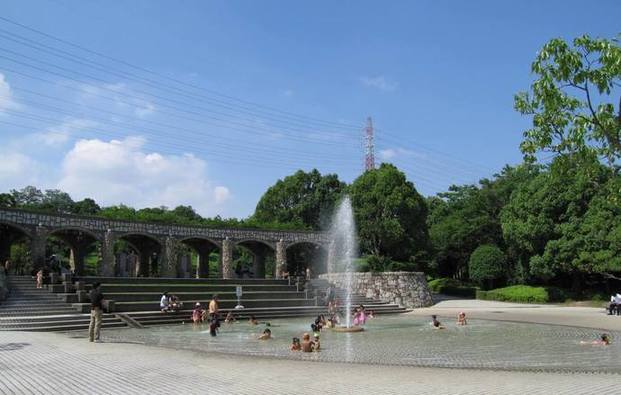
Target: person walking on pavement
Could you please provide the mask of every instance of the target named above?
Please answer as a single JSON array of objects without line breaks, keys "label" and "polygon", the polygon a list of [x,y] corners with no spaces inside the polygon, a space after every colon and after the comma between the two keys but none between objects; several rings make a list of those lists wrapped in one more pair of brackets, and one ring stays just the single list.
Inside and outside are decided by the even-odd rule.
[{"label": "person walking on pavement", "polygon": [[102,304],[104,297],[100,290],[100,282],[93,283],[93,287],[90,293],[91,307],[91,312],[89,328],[89,341],[92,342],[96,341],[99,342],[100,338],[100,331],[102,323],[103,304]]}]

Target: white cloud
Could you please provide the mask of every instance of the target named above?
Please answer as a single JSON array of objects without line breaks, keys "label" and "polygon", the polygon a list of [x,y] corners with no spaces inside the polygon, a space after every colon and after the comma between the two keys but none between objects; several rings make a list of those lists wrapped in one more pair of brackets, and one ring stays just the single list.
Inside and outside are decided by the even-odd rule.
[{"label": "white cloud", "polygon": [[140,137],[129,137],[121,140],[102,141],[98,139],[79,140],[64,158],[62,166],[62,175],[57,187],[69,193],[76,199],[91,197],[103,205],[109,205],[123,203],[136,207],[191,205],[202,215],[216,215],[231,196],[229,189],[224,186],[213,186],[207,176],[207,165],[205,161],[190,154],[178,155],[167,155],[145,152],[144,146],[147,140]]},{"label": "white cloud", "polygon": [[35,142],[40,142],[48,146],[58,146],[62,145],[68,141],[72,134],[88,128],[98,126],[97,122],[86,119],[79,119],[69,118],[59,125],[48,127],[44,132],[37,133],[32,136]]},{"label": "white cloud", "polygon": [[155,107],[152,103],[148,102],[144,102],[139,105],[135,108],[134,113],[137,117],[141,118],[145,118],[145,117],[154,113],[155,111]]},{"label": "white cloud", "polygon": [[9,83],[5,80],[5,76],[0,72],[0,113],[7,110],[18,108],[18,103],[14,100],[11,88]]},{"label": "white cloud", "polygon": [[381,76],[369,77],[363,77],[359,80],[363,83],[362,84],[368,87],[379,89],[380,91],[389,92],[394,91],[398,87],[397,83],[388,79],[384,76],[380,75]]},{"label": "white cloud", "polygon": [[114,107],[122,112],[130,114],[139,118],[144,118],[155,113],[157,107],[150,101],[142,97],[133,91],[130,87],[123,83],[110,83],[97,85],[89,84],[81,84],[77,86],[80,91],[78,99],[82,102],[90,102],[91,104],[108,106],[110,101],[114,102]]},{"label": "white cloud", "polygon": [[19,188],[28,185],[41,185],[40,179],[41,167],[33,158],[18,152],[0,152],[2,159],[0,162],[0,191],[5,192],[13,188]]},{"label": "white cloud", "polygon": [[427,158],[427,155],[410,150],[402,148],[386,148],[388,149],[383,149],[378,152],[381,160],[390,160],[394,159],[398,157],[414,157],[419,159],[423,159]]}]

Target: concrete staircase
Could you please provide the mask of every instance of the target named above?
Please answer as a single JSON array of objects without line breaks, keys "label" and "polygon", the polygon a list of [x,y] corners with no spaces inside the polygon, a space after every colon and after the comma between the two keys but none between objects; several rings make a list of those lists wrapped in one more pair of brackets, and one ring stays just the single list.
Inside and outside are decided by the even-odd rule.
[{"label": "concrete staircase", "polygon": [[[198,279],[152,278],[90,277],[76,277],[61,284],[59,280],[43,289],[36,289],[34,280],[29,277],[11,277],[11,293],[6,303],[0,306],[0,330],[55,330],[62,331],[88,328],[90,304],[88,300],[88,294],[94,282],[100,282],[105,299],[113,301],[113,314],[104,314],[104,327],[121,327],[129,325],[136,327],[191,322],[191,312],[197,302],[206,308],[214,293],[219,295],[221,313],[226,314],[231,309],[238,319],[247,319],[253,314],[258,320],[294,317],[309,317],[327,313],[323,300],[328,283],[323,280],[313,280],[305,285],[293,284],[287,280],[263,279]],[[352,295],[352,305],[364,304],[367,310],[372,310],[377,314],[400,313],[407,310],[394,304],[372,299],[359,295]],[[164,291],[177,295],[184,304],[184,309],[175,313],[160,313],[159,300]],[[239,284],[243,287],[242,305],[246,308],[242,310],[233,310],[237,303],[236,288]],[[343,302],[345,298],[345,291],[336,289],[336,296]]]},{"label": "concrete staircase", "polygon": [[[0,306],[0,330],[50,331],[62,331],[87,329],[90,321],[90,314],[80,314],[72,304],[64,302],[58,295],[49,292],[47,288],[36,289],[35,280],[28,276],[9,276],[9,283],[10,292],[8,297]],[[111,314],[104,314],[102,327],[106,328],[126,326],[128,324]]]}]

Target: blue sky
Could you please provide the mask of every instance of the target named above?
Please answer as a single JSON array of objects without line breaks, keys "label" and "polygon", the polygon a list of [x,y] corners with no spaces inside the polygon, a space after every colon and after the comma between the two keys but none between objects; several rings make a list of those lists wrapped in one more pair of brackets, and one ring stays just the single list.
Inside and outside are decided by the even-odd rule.
[{"label": "blue sky", "polygon": [[572,38],[583,33],[611,38],[620,32],[621,2],[597,1],[597,7],[576,1],[475,1],[415,2],[325,1],[303,2],[273,1],[132,1],[4,0],[0,8],[0,42],[0,191],[33,184],[43,188],[61,188],[77,199],[92,197],[106,205],[124,203],[137,207],[190,204],[202,214],[243,217],[252,213],[261,194],[275,181],[299,169],[317,168],[323,173],[336,173],[350,183],[363,169],[363,125],[370,115],[376,126],[376,160],[396,163],[424,196],[443,191],[452,183],[472,183],[522,159],[517,146],[529,121],[512,110],[513,93],[527,88],[532,78],[528,69],[538,49],[552,37]]}]

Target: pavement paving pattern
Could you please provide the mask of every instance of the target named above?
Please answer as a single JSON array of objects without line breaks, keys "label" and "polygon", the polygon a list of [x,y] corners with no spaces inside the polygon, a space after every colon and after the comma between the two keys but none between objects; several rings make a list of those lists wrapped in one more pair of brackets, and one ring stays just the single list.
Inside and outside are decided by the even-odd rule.
[{"label": "pavement paving pattern", "polygon": [[447,369],[282,360],[166,349],[136,344],[110,343],[92,343],[57,333],[1,332],[0,337],[0,393],[5,394],[251,394],[263,393],[278,394],[351,394],[356,393],[399,394],[607,394],[619,394],[619,376],[615,374],[549,373]]}]

